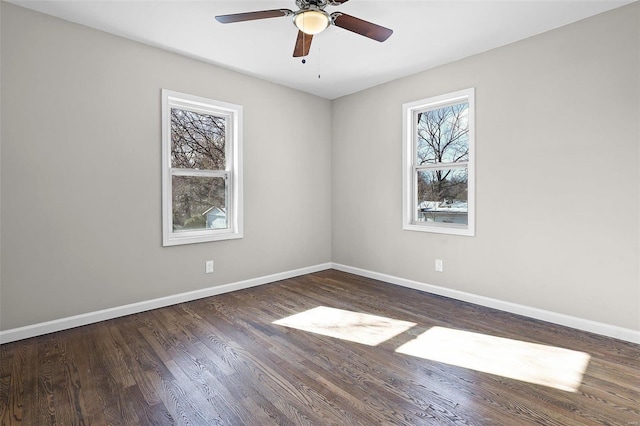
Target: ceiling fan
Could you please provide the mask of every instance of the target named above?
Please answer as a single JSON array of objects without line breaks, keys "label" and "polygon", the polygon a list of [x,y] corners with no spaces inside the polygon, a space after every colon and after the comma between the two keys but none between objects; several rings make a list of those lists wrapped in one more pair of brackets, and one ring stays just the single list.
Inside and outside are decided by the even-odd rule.
[{"label": "ceiling fan", "polygon": [[295,0],[299,10],[295,12],[288,9],[278,9],[223,15],[215,16],[216,20],[222,24],[287,16],[293,16],[293,23],[299,30],[293,54],[294,57],[303,57],[309,54],[312,39],[314,35],[323,31],[331,24],[377,41],[382,42],[389,38],[393,32],[392,30],[341,12],[328,13],[324,10],[327,5],[338,6],[349,0]]}]

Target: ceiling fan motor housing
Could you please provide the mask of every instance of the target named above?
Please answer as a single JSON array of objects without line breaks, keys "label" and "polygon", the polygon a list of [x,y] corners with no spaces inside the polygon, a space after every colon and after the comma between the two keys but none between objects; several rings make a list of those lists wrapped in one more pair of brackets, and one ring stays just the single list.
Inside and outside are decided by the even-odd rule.
[{"label": "ceiling fan motor housing", "polygon": [[293,23],[298,29],[306,34],[313,35],[317,34],[325,30],[332,22],[328,13],[320,8],[319,8],[314,5],[308,5],[306,9],[301,9],[294,13],[293,18]]}]

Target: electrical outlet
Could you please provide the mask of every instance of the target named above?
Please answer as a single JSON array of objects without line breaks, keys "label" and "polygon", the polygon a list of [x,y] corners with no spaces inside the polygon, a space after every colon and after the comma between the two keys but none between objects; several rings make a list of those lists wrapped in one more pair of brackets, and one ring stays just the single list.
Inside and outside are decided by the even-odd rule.
[{"label": "electrical outlet", "polygon": [[439,272],[443,272],[443,263],[442,259],[435,259],[435,271]]},{"label": "electrical outlet", "polygon": [[210,261],[206,261],[205,266],[205,273],[209,274],[214,272],[214,261],[212,260],[208,260]]}]

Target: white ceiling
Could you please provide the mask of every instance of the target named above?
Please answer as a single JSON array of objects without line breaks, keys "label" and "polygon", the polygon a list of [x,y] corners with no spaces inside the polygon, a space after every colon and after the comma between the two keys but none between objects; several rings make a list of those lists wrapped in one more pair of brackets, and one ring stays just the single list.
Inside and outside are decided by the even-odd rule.
[{"label": "white ceiling", "polygon": [[154,46],[327,98],[332,99],[497,47],[633,2],[629,0],[503,0],[499,1],[477,0],[351,0],[338,7],[328,6],[326,10],[330,13],[337,10],[392,29],[394,33],[386,42],[380,43],[334,26],[314,37],[311,51],[304,64],[292,56],[297,30],[289,17],[284,17],[222,25],[213,19],[215,15],[281,8],[296,10],[294,0],[123,1],[119,0],[48,0],[42,1],[8,0],[15,4]]}]

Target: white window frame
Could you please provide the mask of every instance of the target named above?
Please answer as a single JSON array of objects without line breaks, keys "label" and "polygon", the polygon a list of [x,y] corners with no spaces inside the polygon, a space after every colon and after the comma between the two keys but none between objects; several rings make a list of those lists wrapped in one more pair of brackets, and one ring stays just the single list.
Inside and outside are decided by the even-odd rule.
[{"label": "white window frame", "polygon": [[[403,104],[403,230],[469,236],[475,236],[475,88],[470,88],[454,92]],[[469,157],[467,162],[451,163],[438,163],[420,166],[416,165],[417,153],[417,118],[419,113],[465,102],[468,102],[469,146]],[[435,170],[444,168],[467,168],[468,173],[467,182],[467,193],[468,221],[467,225],[446,223],[418,222],[415,217],[417,210],[417,173],[421,170]]]},{"label": "white window frame", "polygon": [[[162,89],[162,190],[163,246],[168,246],[243,238],[243,191],[242,150],[243,106],[232,104],[174,91]],[[175,168],[171,168],[171,108],[176,108],[226,118],[225,132],[226,170],[199,170]],[[194,176],[221,177],[226,180],[227,194],[226,212],[227,228],[221,229],[207,229],[177,232],[173,232],[172,195],[172,176]]]}]

